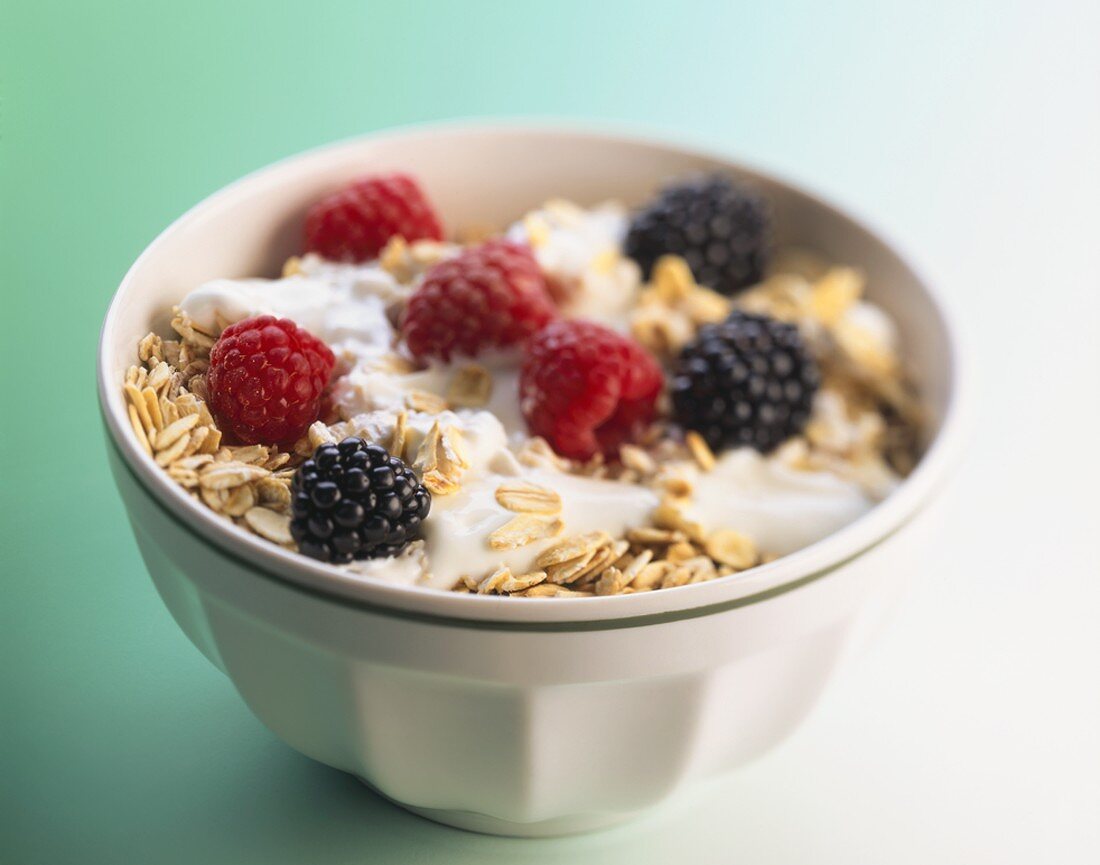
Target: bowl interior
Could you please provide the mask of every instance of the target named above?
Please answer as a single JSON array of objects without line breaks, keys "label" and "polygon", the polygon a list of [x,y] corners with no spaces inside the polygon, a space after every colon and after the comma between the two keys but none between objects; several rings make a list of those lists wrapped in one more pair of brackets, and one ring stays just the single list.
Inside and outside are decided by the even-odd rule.
[{"label": "bowl interior", "polygon": [[[810,246],[841,262],[861,267],[868,276],[868,297],[892,313],[901,331],[905,354],[920,385],[930,414],[929,439],[938,435],[952,398],[954,346],[938,305],[912,269],[887,244],[851,218],[812,195],[718,157],[648,140],[563,130],[481,126],[429,128],[369,137],[312,151],[250,175],[207,199],[171,226],[142,255],[125,278],[105,322],[100,356],[100,386],[107,421],[127,462],[161,495],[178,495],[191,511],[186,518],[210,526],[215,518],[180,494],[127,437],[128,426],[119,384],[134,359],[137,340],[151,329],[166,333],[171,306],[197,284],[216,277],[276,276],[286,258],[297,252],[304,212],[314,200],[360,174],[398,169],[417,175],[440,211],[449,231],[480,225],[505,226],[548,198],[563,197],[588,205],[613,197],[632,205],[648,197],[663,181],[693,171],[718,170],[753,181],[774,205],[779,243]],[[761,570],[771,580],[796,579],[800,570],[826,563],[829,555],[807,556],[799,568],[799,552]],[[835,543],[830,555],[836,560],[852,554],[854,546],[890,529],[885,519],[875,531],[841,532],[813,547],[823,546],[848,533],[847,544]],[[254,548],[265,543],[222,523],[217,532],[240,534]],[[619,598],[583,599],[579,603],[641,601],[642,595]],[[453,601],[487,600],[453,595]],[[884,503],[859,523],[875,517]]]}]

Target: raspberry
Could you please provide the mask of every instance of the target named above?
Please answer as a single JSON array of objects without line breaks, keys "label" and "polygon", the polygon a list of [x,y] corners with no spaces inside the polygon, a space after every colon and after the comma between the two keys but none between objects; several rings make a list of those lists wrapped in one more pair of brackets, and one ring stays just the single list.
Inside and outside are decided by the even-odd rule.
[{"label": "raspberry", "polygon": [[819,372],[796,327],[765,316],[736,311],[724,322],[701,327],[695,340],[683,348],[670,384],[675,419],[686,428],[698,431],[714,450],[737,446],[750,446],[765,453],[805,428],[819,380]]},{"label": "raspberry", "polygon": [[453,355],[476,356],[486,350],[507,348],[524,342],[558,313],[548,293],[545,279],[529,247],[510,241],[495,239],[464,251],[457,256],[434,265],[426,274],[420,286],[408,301],[401,329],[410,351],[418,357],[436,356],[448,362]]},{"label": "raspberry", "polygon": [[551,323],[530,341],[520,375],[520,405],[532,433],[544,437],[558,454],[583,461],[600,452],[610,459],[617,459],[620,446],[635,437],[655,417],[655,403],[663,385],[663,374],[657,362],[638,343],[603,326],[581,320],[564,320]]},{"label": "raspberry", "polygon": [[414,179],[406,174],[390,174],[366,177],[330,195],[313,205],[307,213],[304,232],[306,252],[315,252],[329,260],[353,262],[363,261],[376,257],[392,237],[399,235],[409,242],[425,239],[443,240],[441,223],[432,206]]},{"label": "raspberry", "polygon": [[771,217],[765,201],[749,188],[720,176],[704,176],[664,188],[657,197],[634,216],[624,245],[626,254],[638,263],[647,277],[656,261],[663,255],[674,254],[686,259],[697,282],[721,293],[729,295],[761,279],[770,249]]},{"label": "raspberry", "polygon": [[346,563],[356,559],[396,556],[412,541],[420,536],[422,524],[431,507],[431,495],[408,466],[381,446],[350,436],[337,444],[322,445],[298,469],[291,484],[292,504],[291,534],[303,554],[325,562]]},{"label": "raspberry", "polygon": [[319,416],[323,393],[336,363],[333,353],[323,342],[289,320],[265,315],[243,320],[226,328],[211,350],[207,383],[211,406],[220,425],[243,443],[283,444],[297,440]]}]

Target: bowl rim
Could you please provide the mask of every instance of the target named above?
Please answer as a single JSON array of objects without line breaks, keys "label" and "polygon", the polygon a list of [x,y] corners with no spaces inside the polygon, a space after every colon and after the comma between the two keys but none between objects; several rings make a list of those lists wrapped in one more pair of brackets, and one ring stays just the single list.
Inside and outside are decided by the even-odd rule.
[{"label": "bowl rim", "polygon": [[[252,574],[284,583],[335,602],[436,620],[508,627],[614,627],[695,617],[760,602],[817,581],[880,545],[916,516],[946,478],[961,450],[966,372],[956,319],[946,301],[913,265],[899,244],[874,225],[807,187],[709,148],[673,139],[665,134],[556,121],[496,120],[415,124],[359,135],[298,153],[264,166],[206,196],[161,231],[129,267],[114,294],[103,321],[97,353],[97,392],[109,444],[125,469],[156,505],[183,529],[244,565]],[[879,242],[895,256],[927,296],[944,332],[950,356],[947,360],[949,387],[940,427],[914,471],[886,498],[850,524],[807,547],[741,574],[656,592],[591,598],[554,598],[552,603],[522,603],[505,596],[466,594],[386,581],[310,560],[247,532],[197,503],[142,450],[131,432],[119,382],[110,379],[114,326],[123,299],[147,259],[155,257],[167,237],[233,203],[236,198],[280,181],[283,175],[309,169],[374,141],[440,137],[508,136],[547,137],[651,148],[710,161],[726,169],[779,187],[811,201]]]}]

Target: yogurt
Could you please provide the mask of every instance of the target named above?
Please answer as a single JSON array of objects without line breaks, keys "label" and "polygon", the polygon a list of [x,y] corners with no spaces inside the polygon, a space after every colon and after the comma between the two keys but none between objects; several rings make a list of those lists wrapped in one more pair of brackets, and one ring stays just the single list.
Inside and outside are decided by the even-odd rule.
[{"label": "yogurt", "polygon": [[205,283],[188,294],[179,306],[201,329],[217,333],[219,322],[234,322],[252,316],[266,314],[290,319],[327,343],[337,356],[358,362],[390,352],[394,335],[389,310],[398,303],[403,293],[397,282],[378,266],[356,267],[329,265],[325,276],[295,275],[274,280],[254,279],[218,279]]},{"label": "yogurt", "polygon": [[[383,409],[396,412],[401,409],[409,392],[416,390],[445,395],[451,378],[464,361],[456,360],[454,364],[434,362],[424,369],[405,375],[380,370],[365,364],[358,364],[337,382],[334,388],[334,399],[344,415],[348,417]],[[521,439],[526,437],[526,425],[523,419],[518,398],[520,360],[518,355],[502,356],[494,358],[479,358],[477,362],[487,367],[492,377],[492,390],[486,410],[496,417],[510,436]]]},{"label": "yogurt", "polygon": [[551,470],[528,470],[518,474],[527,480],[555,490],[560,494],[563,506],[560,518],[564,525],[561,536],[536,541],[513,550],[492,550],[485,541],[489,534],[516,516],[496,503],[495,492],[500,483],[515,477],[490,472],[465,480],[457,494],[434,498],[432,512],[424,526],[430,571],[422,581],[437,588],[448,589],[463,575],[483,576],[506,564],[515,575],[533,571],[538,554],[564,537],[600,528],[618,537],[629,528],[645,523],[658,502],[655,494],[647,488],[598,479],[569,475]]},{"label": "yogurt", "polygon": [[828,472],[796,469],[773,457],[767,457],[750,448],[739,448],[719,455],[715,468],[704,474],[695,472],[693,478],[694,494],[685,511],[688,518],[699,523],[708,531],[724,527],[733,528],[753,539],[759,549],[782,555],[793,552],[825,537],[853,521],[870,509],[876,503],[859,485]]},{"label": "yogurt", "polygon": [[[571,475],[548,465],[523,465],[515,455],[528,436],[518,401],[519,356],[512,353],[477,359],[492,372],[493,392],[486,408],[432,414],[407,410],[409,455],[437,421],[461,432],[469,462],[456,493],[435,497],[424,527],[423,543],[392,559],[359,561],[345,567],[354,573],[448,590],[463,576],[481,577],[506,564],[516,575],[533,570],[538,554],[564,536],[601,529],[615,537],[646,522],[658,503],[658,494],[646,485]],[[386,441],[412,390],[445,395],[452,376],[466,361],[436,362],[410,372],[384,360],[402,352],[395,326],[402,304],[417,284],[403,285],[376,263],[347,265],[306,256],[295,275],[273,280],[220,278],[198,287],[184,298],[180,308],[203,329],[214,331],[224,324],[262,313],[290,318],[328,343],[341,361],[344,372],[334,385],[333,399],[343,418],[368,438]],[[704,474],[692,466],[682,466],[696,489],[686,515],[709,530],[727,526],[748,535],[762,551],[786,554],[819,540],[859,517],[874,505],[874,495],[854,480],[829,471],[808,471],[746,448],[720,454],[715,469]],[[585,211],[570,205],[550,204],[511,228],[508,236],[531,242],[542,267],[557,282],[565,315],[598,319],[624,331],[640,285],[638,267],[619,253],[628,222],[625,210],[612,204]],[[558,491],[563,501],[561,534],[508,551],[492,550],[487,536],[516,516],[497,503],[494,493],[503,482],[523,479]],[[853,312],[853,321],[891,349],[896,340],[890,320],[868,304]]]},{"label": "yogurt", "polygon": [[635,305],[641,284],[640,270],[635,262],[623,256],[620,251],[630,222],[625,208],[614,202],[605,203],[587,211],[567,202],[552,201],[509,229],[508,238],[530,244],[540,265],[554,283],[560,306],[568,316],[596,321],[625,331],[628,311]]}]

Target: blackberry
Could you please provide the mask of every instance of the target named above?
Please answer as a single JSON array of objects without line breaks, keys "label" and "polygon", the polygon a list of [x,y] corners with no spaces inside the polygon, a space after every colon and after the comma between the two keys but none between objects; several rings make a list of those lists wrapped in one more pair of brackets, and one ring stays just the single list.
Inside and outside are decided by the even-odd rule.
[{"label": "blackberry", "polygon": [[812,400],[819,384],[819,372],[796,327],[765,316],[735,311],[726,321],[701,327],[695,340],[682,349],[670,385],[675,418],[684,428],[698,431],[715,451],[729,447],[749,446],[766,453],[803,429],[810,415]]},{"label": "blackberry", "polygon": [[422,524],[430,510],[431,496],[407,465],[378,444],[368,444],[361,438],[349,437],[337,444],[322,445],[298,469],[291,484],[292,502],[291,533],[301,553],[321,561],[343,564],[358,559],[395,556],[420,535]]},{"label": "blackberry", "polygon": [[665,187],[652,202],[634,215],[625,242],[625,253],[638,263],[647,279],[656,260],[666,254],[678,255],[685,259],[698,283],[728,296],[761,280],[770,250],[771,216],[766,202],[748,187],[718,175],[708,175]]}]

